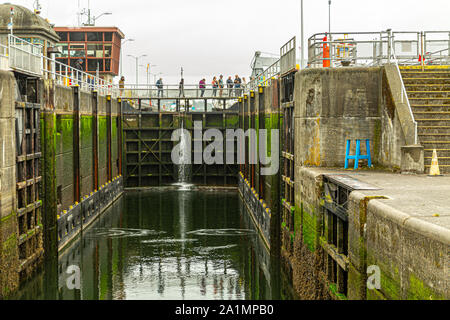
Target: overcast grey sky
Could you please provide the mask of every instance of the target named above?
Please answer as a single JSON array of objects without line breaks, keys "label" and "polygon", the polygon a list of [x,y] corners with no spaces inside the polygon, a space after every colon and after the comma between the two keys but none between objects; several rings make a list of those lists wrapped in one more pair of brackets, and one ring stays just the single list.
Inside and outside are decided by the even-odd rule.
[{"label": "overcast grey sky", "polygon": [[[300,43],[300,0],[119,0],[90,0],[91,12],[96,16],[106,11],[111,11],[114,15],[101,17],[97,22],[98,26],[117,26],[124,32],[127,38],[135,38],[136,42],[128,42],[124,47],[124,73],[128,82],[135,82],[135,60],[125,56],[129,54],[137,55],[148,54],[147,58],[142,58],[142,64],[151,63],[157,65],[153,72],[162,72],[165,83],[178,83],[181,65],[185,71],[186,83],[197,83],[204,76],[211,83],[212,76],[221,74],[225,76],[237,74],[248,78],[250,71],[250,63],[255,51],[279,53],[280,46],[294,36],[298,36],[298,47]],[[391,28],[397,31],[407,31],[450,30],[450,0],[332,0],[332,31],[379,31]],[[76,25],[78,6],[87,8],[88,0],[41,0],[42,16],[59,26]],[[315,33],[328,31],[328,0],[304,0],[305,23],[305,39]],[[10,2],[32,8],[34,0],[11,0]],[[140,83],[145,82],[145,68],[140,69]]]}]

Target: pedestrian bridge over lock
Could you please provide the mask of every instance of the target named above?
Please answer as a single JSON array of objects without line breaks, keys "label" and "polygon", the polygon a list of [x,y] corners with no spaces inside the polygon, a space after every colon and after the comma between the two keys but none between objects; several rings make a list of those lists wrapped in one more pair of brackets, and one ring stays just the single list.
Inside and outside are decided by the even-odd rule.
[{"label": "pedestrian bridge over lock", "polygon": [[196,85],[186,85],[181,89],[176,85],[165,85],[161,88],[158,88],[154,85],[127,85],[117,91],[117,96],[126,103],[124,111],[131,112],[139,110],[143,111],[164,112],[197,112],[226,111],[234,108],[236,112],[238,100],[243,98],[244,94],[248,89],[244,87],[240,88],[217,88],[207,87],[203,89]]}]

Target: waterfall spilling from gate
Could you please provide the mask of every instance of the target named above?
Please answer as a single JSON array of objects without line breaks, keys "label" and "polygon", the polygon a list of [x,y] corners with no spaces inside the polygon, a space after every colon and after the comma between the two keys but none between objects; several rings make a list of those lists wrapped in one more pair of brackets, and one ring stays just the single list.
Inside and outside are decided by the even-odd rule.
[{"label": "waterfall spilling from gate", "polygon": [[[186,131],[182,129],[181,133],[180,142],[180,163],[178,166],[178,183],[180,183],[185,184],[190,182],[190,170],[191,168],[189,158],[190,160],[190,149],[188,145],[189,142],[190,144],[190,140],[186,135]],[[181,128],[184,129],[184,119],[181,123]]]}]

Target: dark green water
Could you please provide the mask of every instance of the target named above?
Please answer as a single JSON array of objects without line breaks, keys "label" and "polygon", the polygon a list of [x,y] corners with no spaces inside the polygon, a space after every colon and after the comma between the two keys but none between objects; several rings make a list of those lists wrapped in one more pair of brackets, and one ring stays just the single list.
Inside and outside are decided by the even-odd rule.
[{"label": "dark green water", "polygon": [[[151,300],[174,299],[200,300],[223,299],[241,300],[250,299],[289,299],[289,289],[281,285],[279,268],[271,259],[245,210],[237,192],[187,191],[172,189],[127,193],[106,212],[76,241],[59,256],[57,279],[50,280],[58,283],[57,292],[46,292],[44,269],[21,287],[20,292],[13,299],[41,299],[45,297],[54,297],[58,299],[85,299],[90,300],[107,299],[145,299]],[[76,284],[67,272],[70,266],[79,267],[81,289],[68,288],[67,282]]]}]

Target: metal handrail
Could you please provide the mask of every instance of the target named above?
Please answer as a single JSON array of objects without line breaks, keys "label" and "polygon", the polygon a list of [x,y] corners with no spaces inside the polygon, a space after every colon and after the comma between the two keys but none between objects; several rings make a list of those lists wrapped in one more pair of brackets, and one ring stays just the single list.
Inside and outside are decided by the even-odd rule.
[{"label": "metal handrail", "polygon": [[51,79],[55,80],[56,84],[66,86],[79,86],[81,90],[90,91],[96,91],[102,95],[107,95],[118,96],[118,91],[115,91],[113,85],[100,78],[52,59],[45,56],[42,51],[42,46],[35,45],[27,41],[12,35],[8,35],[8,41],[7,54],[3,56],[8,58],[8,64],[10,68],[42,77],[47,79]]},{"label": "metal handrail", "polygon": [[406,99],[406,103],[408,107],[409,113],[412,119],[413,119],[414,127],[415,127],[414,131],[415,139],[414,137],[415,145],[419,144],[418,143],[418,124],[416,120],[415,119],[412,109],[408,96],[407,92],[402,75],[401,74],[398,62],[393,63],[396,67],[400,80],[402,89],[401,96],[401,100],[403,103]]},{"label": "metal handrail", "polygon": [[242,95],[245,89],[241,84],[241,88],[228,88],[212,87],[212,85],[203,85],[206,87],[202,88],[197,84],[185,84],[182,89],[177,85],[163,85],[159,87],[153,84],[149,85],[144,85],[126,84],[122,86],[113,85],[113,91],[117,93],[117,96],[131,98],[146,98],[150,99],[154,98],[171,99],[177,99],[181,98],[192,99],[219,99],[223,98],[228,99],[236,99]]},{"label": "metal handrail", "polygon": [[252,79],[247,86],[245,92],[248,92],[252,90],[256,90],[258,86],[269,86],[271,82],[273,77],[277,77],[280,73],[280,60],[278,60],[270,66],[264,71],[260,74],[255,77],[257,78]]},{"label": "metal handrail", "polygon": [[[444,54],[450,47],[450,31],[428,31],[424,32],[410,31],[393,31],[388,30],[379,32],[353,32],[331,33],[333,41],[324,41],[323,38],[329,34],[325,33],[319,33],[315,34],[309,38],[309,54],[308,65],[311,67],[320,67],[324,65],[323,61],[330,61],[331,67],[339,67],[341,61],[347,61],[346,65],[377,66],[390,63],[394,54],[399,64],[421,64],[420,56],[425,55],[421,52],[427,52],[430,47],[438,47],[438,49],[433,51],[442,53],[435,59],[441,63],[447,63],[450,57]],[[326,44],[330,49],[330,58],[324,58],[323,49]],[[335,40],[340,37],[343,39]]]}]

